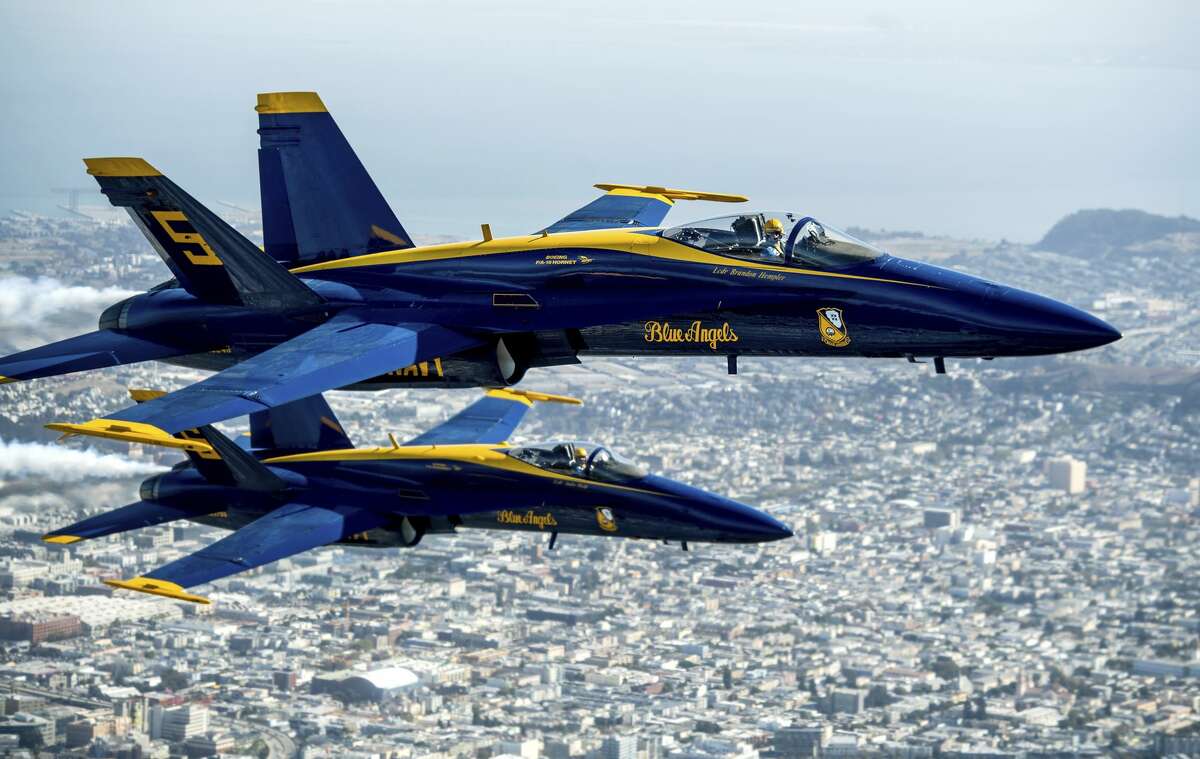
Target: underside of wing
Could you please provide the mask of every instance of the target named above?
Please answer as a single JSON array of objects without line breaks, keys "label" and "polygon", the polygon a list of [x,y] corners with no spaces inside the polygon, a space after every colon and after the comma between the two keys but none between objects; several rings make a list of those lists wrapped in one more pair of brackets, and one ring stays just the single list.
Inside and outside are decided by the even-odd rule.
[{"label": "underside of wing", "polygon": [[291,502],[277,508],[220,540],[198,551],[139,577],[126,580],[107,580],[107,584],[115,587],[200,603],[209,603],[204,597],[185,592],[186,588],[209,582],[270,563],[286,557],[335,542],[349,536],[376,528],[386,520],[386,516],[361,509],[324,508]]},{"label": "underside of wing", "polygon": [[56,426],[66,433],[115,437],[105,431],[131,427],[155,434],[176,432],[276,407],[329,390],[349,385],[439,355],[452,354],[478,344],[476,339],[447,328],[428,324],[386,324],[369,321],[350,314],[342,314],[308,331],[193,385],[87,423]]},{"label": "underside of wing", "polygon": [[202,515],[202,510],[188,510],[164,504],[140,501],[100,514],[88,518],[44,535],[42,539],[47,543],[70,544],[84,540],[102,537]]},{"label": "underside of wing", "polygon": [[149,340],[112,329],[103,329],[14,354],[0,359],[0,380],[24,380],[179,356],[196,352],[198,347],[186,345],[175,345]]},{"label": "underside of wing", "polygon": [[578,209],[546,228],[547,232],[552,233],[633,227],[655,227],[660,225],[676,200],[703,200],[719,202],[745,202],[745,196],[685,190],[655,186],[647,186],[612,184],[596,184],[596,188],[607,191],[604,195]]},{"label": "underside of wing", "polygon": [[480,443],[504,443],[522,420],[534,401],[548,401],[580,405],[581,401],[571,397],[505,388],[489,390],[486,395],[446,421],[405,443],[411,446]]}]

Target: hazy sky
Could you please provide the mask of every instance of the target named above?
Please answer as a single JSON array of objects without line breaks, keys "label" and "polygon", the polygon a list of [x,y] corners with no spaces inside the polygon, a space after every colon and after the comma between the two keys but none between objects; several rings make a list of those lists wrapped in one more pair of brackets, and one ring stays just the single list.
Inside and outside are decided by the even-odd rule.
[{"label": "hazy sky", "polygon": [[[89,186],[81,156],[142,155],[203,201],[257,205],[255,92],[317,89],[410,233],[474,234],[485,220],[501,235],[538,229],[594,197],[593,182],[651,183],[749,195],[755,207],[799,209],[839,226],[904,228],[971,236],[1035,240],[1061,215],[1081,207],[1137,207],[1161,213],[1200,216],[1200,3],[1010,0],[995,3],[927,0],[838,2],[602,2],[428,2],[15,2],[0,2],[0,209],[53,207],[49,187]],[[729,210],[684,203],[668,219],[681,222]]]}]

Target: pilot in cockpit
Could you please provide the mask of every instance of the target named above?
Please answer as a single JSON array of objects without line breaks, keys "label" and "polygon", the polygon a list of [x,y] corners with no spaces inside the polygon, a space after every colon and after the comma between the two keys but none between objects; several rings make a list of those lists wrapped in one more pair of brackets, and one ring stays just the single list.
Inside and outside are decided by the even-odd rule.
[{"label": "pilot in cockpit", "polygon": [[778,218],[768,218],[764,224],[764,239],[760,250],[764,256],[776,258],[782,258],[784,254],[783,245],[784,225]]},{"label": "pilot in cockpit", "polygon": [[554,446],[551,457],[544,463],[547,467],[566,471],[576,474],[582,474],[587,460],[587,452],[584,447],[568,443],[563,443]]}]

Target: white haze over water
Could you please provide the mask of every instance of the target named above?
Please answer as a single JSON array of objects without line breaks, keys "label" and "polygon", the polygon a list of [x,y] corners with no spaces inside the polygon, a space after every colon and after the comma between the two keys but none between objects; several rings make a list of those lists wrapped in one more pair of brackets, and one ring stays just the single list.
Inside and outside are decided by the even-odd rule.
[{"label": "white haze over water", "polygon": [[154,464],[134,461],[124,457],[100,452],[92,448],[77,449],[58,445],[4,440],[0,438],[0,479],[19,478],[38,478],[61,483],[73,483],[95,479],[117,479],[143,476],[164,471],[168,468]]},{"label": "white haze over water", "polygon": [[10,350],[23,350],[68,337],[95,330],[98,316],[103,308],[137,293],[116,286],[99,288],[88,286],[68,285],[55,278],[47,277],[30,278],[22,276],[0,277],[0,342]]}]

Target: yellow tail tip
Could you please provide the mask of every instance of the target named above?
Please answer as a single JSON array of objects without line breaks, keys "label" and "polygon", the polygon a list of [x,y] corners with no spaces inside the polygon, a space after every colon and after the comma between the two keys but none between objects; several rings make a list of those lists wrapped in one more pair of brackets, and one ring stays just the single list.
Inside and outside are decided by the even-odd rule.
[{"label": "yellow tail tip", "polygon": [[78,536],[68,535],[45,535],[40,539],[47,543],[66,545],[82,541],[84,538]]},{"label": "yellow tail tip", "polygon": [[127,580],[103,580],[104,584],[116,588],[130,590],[168,598],[202,604],[210,604],[209,599],[196,595],[187,593],[182,586],[168,581],[138,576]]},{"label": "yellow tail tip", "polygon": [[88,174],[99,177],[132,177],[161,176],[162,174],[145,160],[139,157],[102,157],[100,158],[83,158]]},{"label": "yellow tail tip", "polygon": [[316,92],[276,92],[272,93],[258,93],[256,111],[263,114],[309,113],[325,113],[327,109]]}]

